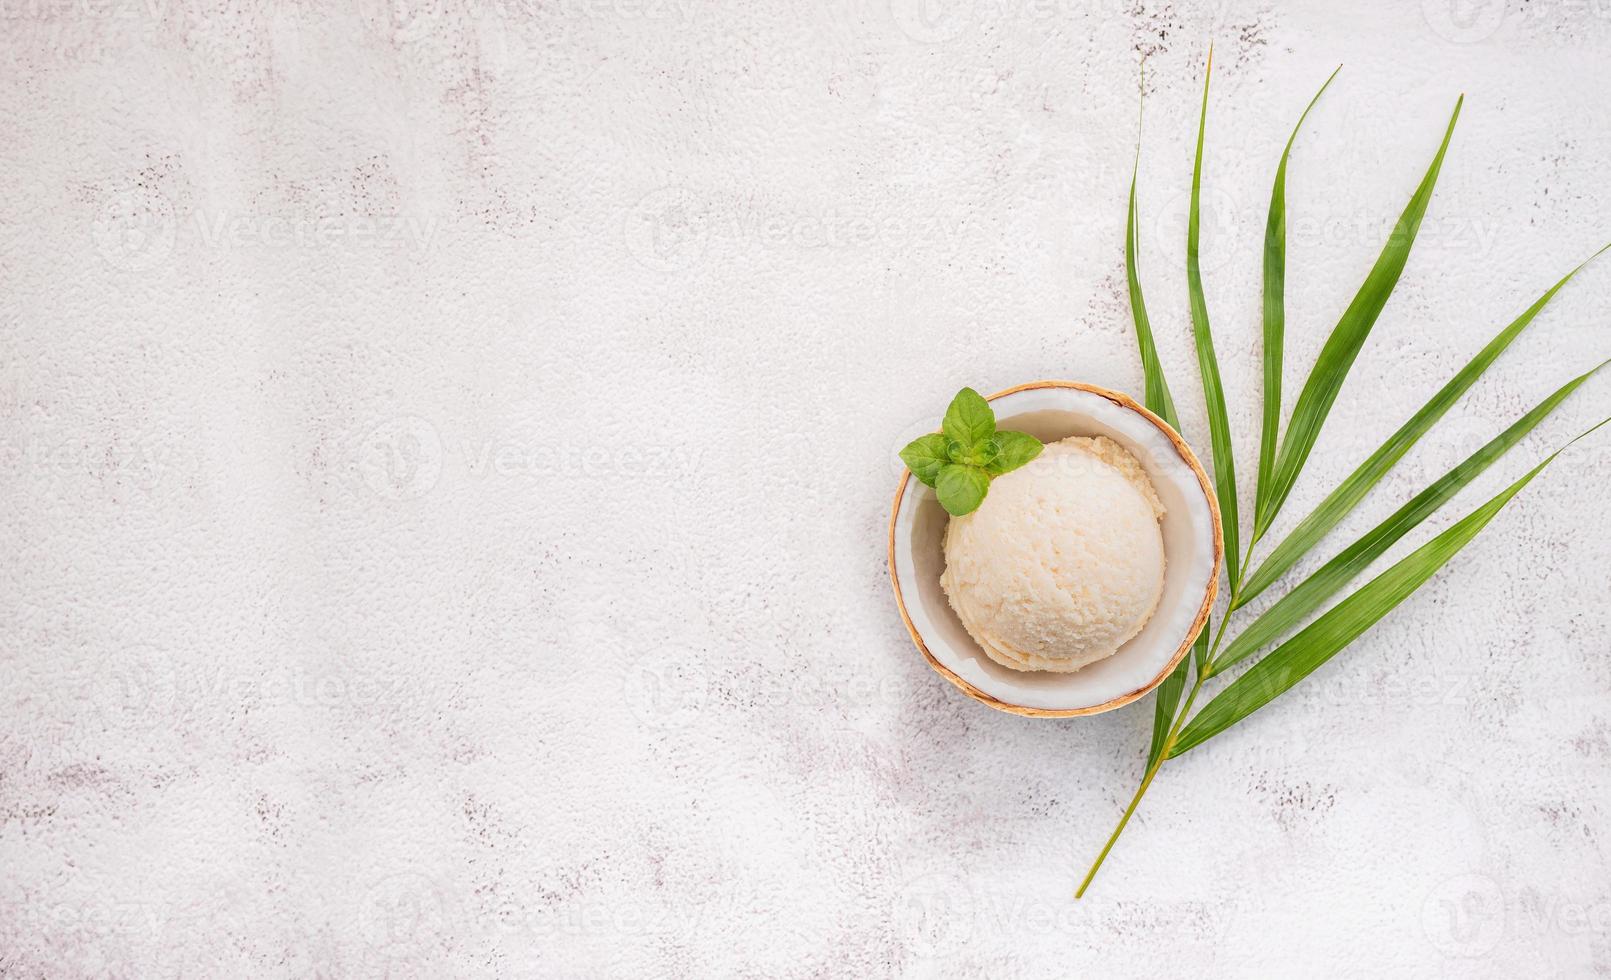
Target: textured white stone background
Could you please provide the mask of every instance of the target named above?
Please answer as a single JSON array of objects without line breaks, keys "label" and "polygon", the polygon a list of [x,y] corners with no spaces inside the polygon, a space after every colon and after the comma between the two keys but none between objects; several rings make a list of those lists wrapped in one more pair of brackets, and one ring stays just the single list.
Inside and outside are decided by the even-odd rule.
[{"label": "textured white stone background", "polygon": [[[1090,720],[1020,720],[962,698],[921,663],[891,606],[883,554],[893,450],[932,421],[954,389],[1068,376],[1137,391],[1140,379],[1122,287],[1123,198],[1135,135],[1137,63],[1148,57],[1141,224],[1151,309],[1191,439],[1205,443],[1180,272],[1191,128],[1208,39],[1219,39],[1208,157],[1207,285],[1245,473],[1252,473],[1258,392],[1258,244],[1278,145],[1332,65],[1347,63],[1293,157],[1289,383],[1293,390],[1429,158],[1457,93],[1469,96],[1426,230],[1287,511],[1288,525],[1555,277],[1611,238],[1611,8],[1602,3],[1191,3],[983,0],[975,6],[665,0],[338,5],[175,0],[5,0],[0,88],[0,413],[7,456],[0,474],[0,976],[1062,977],[1088,975],[1611,976],[1611,646],[1608,440],[1574,448],[1430,586],[1302,688],[1163,774],[1087,901],[1069,895],[1138,778],[1151,702]],[[1607,355],[1608,267],[1578,280],[1344,529],[1357,534],[1556,385]],[[1607,410],[1611,386],[1596,380],[1430,527],[1447,523]]]}]

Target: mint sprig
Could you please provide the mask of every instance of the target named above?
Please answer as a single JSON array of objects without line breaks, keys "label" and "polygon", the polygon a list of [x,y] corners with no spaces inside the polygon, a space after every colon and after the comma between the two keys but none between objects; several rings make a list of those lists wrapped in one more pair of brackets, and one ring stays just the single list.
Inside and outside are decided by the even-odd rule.
[{"label": "mint sprig", "polygon": [[1033,436],[1017,431],[997,431],[994,413],[988,402],[973,389],[965,387],[958,392],[945,413],[941,431],[920,437],[909,444],[900,452],[900,457],[919,481],[936,490],[941,505],[953,516],[963,516],[978,508],[987,495],[990,480],[1030,462],[1042,452],[1043,444]]}]

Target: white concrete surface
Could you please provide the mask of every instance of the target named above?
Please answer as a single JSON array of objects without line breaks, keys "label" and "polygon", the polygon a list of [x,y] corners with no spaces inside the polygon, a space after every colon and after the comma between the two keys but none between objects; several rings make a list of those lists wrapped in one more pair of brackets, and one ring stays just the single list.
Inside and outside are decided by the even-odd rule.
[{"label": "white concrete surface", "polygon": [[[1051,375],[1140,389],[1122,282],[1123,199],[1135,135],[1137,62],[1147,56],[1142,255],[1155,323],[1193,441],[1207,441],[1187,334],[1181,265],[1191,123],[1208,40],[1219,40],[1208,158],[1207,284],[1246,475],[1256,455],[1258,247],[1278,147],[1331,66],[1347,64],[1293,157],[1290,379],[1293,389],[1429,158],[1457,93],[1469,98],[1422,241],[1287,510],[1288,527],[1437,384],[1558,275],[1611,238],[1611,8],[1602,2],[1252,2],[765,0],[376,0],[355,5],[258,0],[3,0],[0,81],[0,974],[8,977],[419,976],[551,977],[1604,976],[1611,972],[1611,603],[1611,442],[1581,445],[1511,507],[1457,564],[1305,687],[1164,773],[1087,901],[1069,895],[1138,777],[1151,702],[1096,719],[1044,722],[999,715],[959,696],[922,664],[894,613],[883,563],[893,452],[965,383],[987,390]],[[1564,379],[1607,356],[1610,266],[1585,273],[1344,530],[1358,532]],[[1446,523],[1608,410],[1611,385],[1597,380],[1437,521]]]}]

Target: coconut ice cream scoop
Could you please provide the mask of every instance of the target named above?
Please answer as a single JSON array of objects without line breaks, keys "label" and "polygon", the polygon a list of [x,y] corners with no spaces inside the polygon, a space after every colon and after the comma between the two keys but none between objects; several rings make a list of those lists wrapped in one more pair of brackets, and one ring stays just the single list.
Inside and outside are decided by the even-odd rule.
[{"label": "coconut ice cream scoop", "polygon": [[991,659],[1015,670],[1073,671],[1112,655],[1141,631],[1160,603],[1165,577],[1164,543],[1159,523],[1165,511],[1141,464],[1117,442],[1100,436],[1068,438],[1048,445],[1037,459],[992,481],[985,499],[975,512],[951,519],[944,538],[945,568],[940,584],[964,627]]}]

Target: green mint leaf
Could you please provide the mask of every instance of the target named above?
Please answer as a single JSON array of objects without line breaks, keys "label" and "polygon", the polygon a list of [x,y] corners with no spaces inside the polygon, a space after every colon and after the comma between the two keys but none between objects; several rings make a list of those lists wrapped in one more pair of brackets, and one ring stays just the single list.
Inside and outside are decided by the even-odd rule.
[{"label": "green mint leaf", "polygon": [[972,388],[965,387],[958,392],[945,413],[942,429],[946,437],[964,447],[971,447],[990,438],[995,434],[995,420],[993,412],[987,401]]},{"label": "green mint leaf", "polygon": [[995,457],[986,464],[988,473],[992,476],[997,476],[1022,466],[1039,456],[1044,447],[1042,443],[1036,438],[1026,433],[1015,431],[1001,431],[996,434],[994,441],[998,444],[999,450]]},{"label": "green mint leaf", "polygon": [[981,504],[987,494],[990,477],[983,468],[954,463],[943,466],[935,487],[940,503],[952,516],[961,516],[972,512]]},{"label": "green mint leaf", "polygon": [[994,436],[981,444],[976,444],[973,455],[979,461],[975,464],[986,468],[1000,455],[1002,448],[1000,443]]},{"label": "green mint leaf", "polygon": [[912,441],[899,453],[900,457],[919,481],[932,488],[935,484],[941,470],[951,459],[948,449],[948,441],[945,436],[939,433],[931,433]]},{"label": "green mint leaf", "polygon": [[996,439],[992,438],[981,441],[966,449],[962,449],[959,443],[952,442],[949,447],[952,462],[975,467],[988,467],[1000,454],[1001,448]]}]

